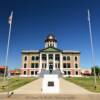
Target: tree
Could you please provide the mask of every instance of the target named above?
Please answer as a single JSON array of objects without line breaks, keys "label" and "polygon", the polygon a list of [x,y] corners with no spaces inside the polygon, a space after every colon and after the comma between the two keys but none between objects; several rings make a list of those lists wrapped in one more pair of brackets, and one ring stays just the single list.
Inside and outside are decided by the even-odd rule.
[{"label": "tree", "polygon": [[[99,66],[95,66],[95,70],[96,76],[99,76],[100,74],[100,67]],[[92,74],[93,76],[94,74],[94,67],[91,68]]]}]

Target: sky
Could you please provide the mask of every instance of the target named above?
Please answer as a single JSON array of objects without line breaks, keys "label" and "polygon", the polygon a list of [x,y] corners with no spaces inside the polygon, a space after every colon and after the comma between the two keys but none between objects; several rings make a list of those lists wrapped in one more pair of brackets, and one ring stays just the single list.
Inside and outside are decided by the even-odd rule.
[{"label": "sky", "polygon": [[8,18],[12,10],[13,10],[13,20],[11,34],[10,46],[8,60],[8,65],[10,69],[19,68],[21,67],[21,51],[24,50],[34,50],[43,49],[44,47],[44,41],[46,37],[50,32],[54,32],[54,34],[56,37],[58,41],[58,48],[62,50],[73,50],[80,51],[81,53],[81,60],[80,64],[82,68],[89,68],[92,66],[91,49],[89,33],[89,30],[87,16],[87,9],[90,9],[91,19],[92,33],[93,37],[93,41],[95,60],[95,65],[96,65],[100,66],[100,39],[100,11],[100,0],[0,0],[0,65],[5,65],[5,60],[7,44],[8,34],[9,29]]}]

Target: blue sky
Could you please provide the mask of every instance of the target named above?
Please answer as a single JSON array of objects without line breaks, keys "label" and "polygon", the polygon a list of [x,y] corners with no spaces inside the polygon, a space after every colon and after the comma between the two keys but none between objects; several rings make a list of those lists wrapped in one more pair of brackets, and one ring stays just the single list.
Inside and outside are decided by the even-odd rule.
[{"label": "blue sky", "polygon": [[37,50],[43,48],[44,48],[44,40],[47,35],[51,32],[55,32],[55,35],[58,41],[58,48],[62,49],[71,50],[77,50],[81,52],[81,66],[85,68],[90,67],[92,59],[91,58],[91,53],[90,44],[89,33],[87,17],[87,9],[90,9],[91,15],[91,20],[93,36],[93,40],[95,56],[95,61],[96,65],[100,65],[100,60],[99,62],[100,56],[100,45],[99,47],[100,39],[100,11],[100,1],[98,0],[8,0],[10,1],[4,0],[0,0],[0,65],[5,65],[5,57],[7,42],[9,25],[8,24],[8,15],[9,17],[11,11],[13,10],[14,14],[13,19],[12,29],[10,45],[9,56],[8,65],[11,69],[16,68],[20,68],[21,64],[21,51],[24,50]]}]

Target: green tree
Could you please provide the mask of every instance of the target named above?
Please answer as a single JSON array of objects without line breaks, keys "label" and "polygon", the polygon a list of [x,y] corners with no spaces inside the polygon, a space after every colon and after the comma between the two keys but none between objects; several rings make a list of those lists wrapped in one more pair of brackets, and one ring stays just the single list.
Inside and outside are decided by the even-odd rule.
[{"label": "green tree", "polygon": [[[99,66],[95,66],[95,70],[96,76],[99,76],[100,74],[100,67]],[[92,74],[93,76],[94,74],[94,67],[91,68]]]}]

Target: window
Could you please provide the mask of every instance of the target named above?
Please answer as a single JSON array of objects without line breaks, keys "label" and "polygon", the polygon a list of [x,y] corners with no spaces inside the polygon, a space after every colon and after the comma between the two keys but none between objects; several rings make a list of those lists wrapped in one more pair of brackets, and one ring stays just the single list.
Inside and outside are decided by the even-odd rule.
[{"label": "window", "polygon": [[36,60],[39,60],[39,58],[40,57],[36,56]]},{"label": "window", "polygon": [[57,68],[57,63],[55,63],[55,68]]},{"label": "window", "polygon": [[24,60],[27,61],[27,56],[25,56]]},{"label": "window", "polygon": [[75,57],[75,61],[77,61],[77,57]]},{"label": "window", "polygon": [[26,75],[26,71],[24,71],[24,75]]},{"label": "window", "polygon": [[44,64],[42,62],[42,68],[44,68]]},{"label": "window", "polygon": [[63,60],[66,61],[66,56],[63,56]]},{"label": "window", "polygon": [[58,68],[60,68],[60,63],[58,63]]},{"label": "window", "polygon": [[68,73],[69,76],[71,74],[69,70]]},{"label": "window", "polygon": [[67,60],[69,61],[70,60],[70,56],[67,56]]},{"label": "window", "polygon": [[32,58],[33,62],[35,59],[35,57],[33,55]]},{"label": "window", "polygon": [[65,76],[67,74],[65,70],[64,73]]},{"label": "window", "polygon": [[27,64],[25,62],[24,64],[24,68],[26,68]]},{"label": "window", "polygon": [[34,71],[31,71],[31,75],[34,75]]},{"label": "window", "polygon": [[31,68],[34,68],[34,63],[31,63]]},{"label": "window", "polygon": [[39,71],[35,71],[35,75],[37,75],[37,72]]},{"label": "window", "polygon": [[55,60],[59,61],[60,59],[60,58],[59,54],[56,54],[55,56]]},{"label": "window", "polygon": [[37,62],[35,65],[35,68],[38,68],[39,67]]},{"label": "window", "polygon": [[78,64],[75,64],[75,68],[78,68]]},{"label": "window", "polygon": [[76,75],[78,75],[78,71],[76,71]]},{"label": "window", "polygon": [[46,60],[46,54],[42,54],[42,60]]},{"label": "window", "polygon": [[53,54],[49,54],[49,60],[53,60]]},{"label": "window", "polygon": [[67,63],[67,68],[70,68],[70,63]]},{"label": "window", "polygon": [[46,67],[46,62],[45,64],[45,69]]},{"label": "window", "polygon": [[66,68],[66,63],[63,63],[63,68]]}]

